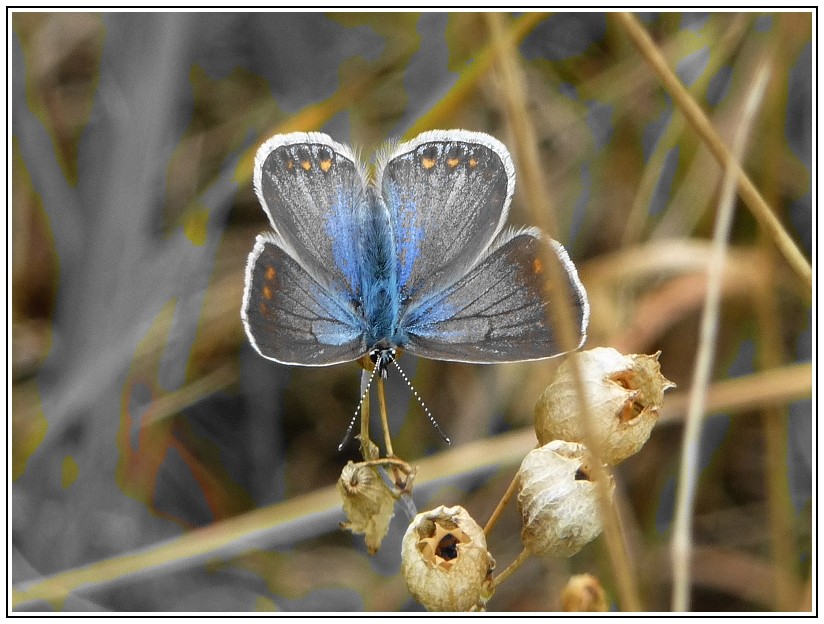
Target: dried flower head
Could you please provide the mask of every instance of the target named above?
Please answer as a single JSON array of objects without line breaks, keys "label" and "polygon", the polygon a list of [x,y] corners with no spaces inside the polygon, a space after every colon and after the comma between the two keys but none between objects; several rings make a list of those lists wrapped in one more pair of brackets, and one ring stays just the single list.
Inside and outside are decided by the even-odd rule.
[{"label": "dried flower head", "polygon": [[[585,545],[599,535],[602,529],[596,488],[585,447],[579,443],[555,440],[530,452],[523,461],[519,471],[520,491],[517,499],[522,517],[522,542],[534,555],[541,556],[568,557],[577,553]],[[610,477],[610,492],[615,487]]]},{"label": "dried flower head", "polygon": [[349,521],[341,524],[341,528],[348,529],[355,533],[361,533],[365,535],[366,544],[370,554],[377,552],[388,530],[389,524],[394,514],[394,506],[395,498],[389,488],[377,472],[375,467],[360,463],[349,461],[343,469],[337,484],[337,488],[343,500],[343,508]]},{"label": "dried flower head", "polygon": [[449,507],[441,506],[435,509],[417,514],[408,528],[402,542],[402,573],[414,598],[430,611],[467,611],[481,608],[491,596],[491,573],[496,563],[487,550],[485,537],[482,529],[461,506]]},{"label": "dried flower head", "polygon": [[568,612],[604,612],[609,611],[605,593],[598,579],[590,574],[579,574],[571,577],[562,591],[561,596],[562,610]]},{"label": "dried flower head", "polygon": [[[663,401],[664,390],[675,386],[661,374],[658,359],[660,352],[653,355],[624,355],[611,348],[595,348],[575,355],[579,364],[589,405],[594,437],[598,455],[604,462],[614,465],[639,451],[647,440],[658,417]],[[569,362],[565,361],[559,368],[554,381],[544,392],[536,405],[535,418],[536,434],[541,445],[556,439],[585,443],[581,410]]]}]

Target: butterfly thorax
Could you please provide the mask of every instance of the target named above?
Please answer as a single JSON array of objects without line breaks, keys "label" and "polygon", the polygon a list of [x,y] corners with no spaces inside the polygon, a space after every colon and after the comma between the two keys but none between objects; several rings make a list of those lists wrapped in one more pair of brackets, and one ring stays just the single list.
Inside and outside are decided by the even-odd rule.
[{"label": "butterfly thorax", "polygon": [[370,351],[376,348],[382,350],[397,346],[400,303],[398,292],[398,282],[396,254],[389,213],[383,201],[370,189],[366,197],[367,206],[364,206],[359,242],[360,272],[361,276],[362,310],[365,324],[367,345]]}]

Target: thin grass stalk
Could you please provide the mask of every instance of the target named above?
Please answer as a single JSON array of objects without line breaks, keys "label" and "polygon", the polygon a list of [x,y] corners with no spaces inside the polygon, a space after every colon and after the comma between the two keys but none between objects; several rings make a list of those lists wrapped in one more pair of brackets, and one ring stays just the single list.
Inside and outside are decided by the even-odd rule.
[{"label": "thin grass stalk", "polygon": [[[523,185],[531,208],[553,236],[557,238],[557,219],[551,205],[538,164],[540,157],[527,107],[525,83],[512,42],[504,36],[504,31],[501,14],[491,13],[486,15],[492,41],[499,51],[498,75],[501,85],[500,93],[514,137],[517,160],[522,172]],[[575,357],[570,357],[569,362],[581,410],[582,429],[593,464],[592,471],[597,490],[602,523],[615,579],[618,586],[622,609],[629,611],[641,611],[636,580],[615,508],[610,501],[609,478],[597,453],[589,405],[579,365]],[[559,289],[558,295],[550,299],[549,311],[553,314],[563,351],[574,352],[578,346],[578,330],[573,322],[572,307],[565,289]],[[548,269],[548,279],[560,284],[565,278],[557,262],[544,262]]]},{"label": "thin grass stalk", "polygon": [[488,537],[502,513],[518,489],[520,480],[517,472],[507,489],[499,501],[496,507],[493,511],[489,519],[484,527],[484,534]]},{"label": "thin grass stalk", "polygon": [[[188,569],[205,560],[222,560],[249,550],[252,546],[269,547],[281,540],[280,534],[290,522],[298,521],[304,524],[314,514],[330,513],[339,507],[340,501],[336,488],[332,486],[221,521],[172,539],[38,579],[16,584],[12,592],[12,608],[19,608],[38,600],[60,602],[68,593],[83,589],[88,592],[103,586],[166,571]],[[810,397],[812,385],[812,365],[805,362],[715,383],[708,391],[708,411],[738,412]],[[417,461],[420,478],[416,479],[416,488],[421,489],[429,483],[481,470],[517,465],[535,445],[534,427],[530,426],[498,436],[478,440]],[[678,422],[687,407],[684,394],[673,394],[664,406],[659,424]],[[333,518],[326,529],[319,525],[319,530],[332,530],[337,521]]]},{"label": "thin grass stalk", "polygon": [[640,22],[631,13],[614,13],[614,17],[622,26],[641,54],[659,77],[664,88],[670,93],[674,102],[725,170],[733,170],[739,194],[759,223],[768,233],[795,272],[800,276],[808,289],[812,289],[812,270],[810,264],[785,230],[776,216],[720,137],[699,105],[691,96],[668,65],[665,59]]},{"label": "thin grass stalk", "polygon": [[[642,239],[650,201],[661,174],[661,169],[667,155],[674,146],[678,145],[685,126],[685,116],[676,114],[671,117],[665,130],[657,141],[645,167],[629,212],[622,237],[622,246],[627,247],[637,244]],[[691,86],[690,91],[698,96],[703,96],[709,87],[710,79],[730,58],[738,48],[755,16],[748,14],[740,14],[734,17],[711,52],[710,62],[700,78]],[[666,212],[658,221],[666,221]],[[668,210],[672,208],[671,202]]]},{"label": "thin grass stalk", "polygon": [[[691,576],[692,518],[696,491],[700,437],[706,402],[706,395],[713,364],[718,327],[721,287],[727,245],[734,212],[735,190],[738,176],[737,165],[727,167],[724,175],[713,237],[712,258],[707,270],[707,293],[702,318],[696,362],[690,394],[690,401],[682,443],[682,458],[680,466],[671,548],[672,552],[673,580],[672,610],[686,612],[689,608],[689,596]],[[740,159],[753,118],[762,99],[769,72],[767,65],[762,65],[758,70],[741,114],[741,120],[734,139],[733,152],[736,163]]]},{"label": "thin grass stalk", "polygon": [[[773,563],[775,592],[774,604],[777,611],[794,611],[799,601],[799,586],[794,558],[793,518],[795,514],[788,490],[789,479],[787,457],[788,436],[787,423],[787,410],[785,406],[771,406],[762,411],[763,432],[765,443],[765,473],[770,532],[770,544]],[[760,344],[759,361],[762,370],[771,370],[779,367],[787,357],[781,338],[782,322],[775,303],[775,279],[767,279],[761,287],[754,292],[756,317]],[[774,267],[767,262],[769,278],[774,278]]]},{"label": "thin grass stalk", "polygon": [[[496,57],[496,48],[494,44],[490,43],[479,52],[472,61],[461,71],[458,79],[450,91],[413,124],[404,135],[404,139],[410,139],[424,131],[436,128],[457,114],[460,107],[476,92],[478,83],[492,68]],[[534,28],[549,16],[545,13],[524,13],[512,22],[506,36],[514,44],[523,40]]]},{"label": "thin grass stalk", "polygon": [[526,99],[527,86],[517,58],[516,51],[506,33],[502,15],[498,13],[487,13],[486,19],[493,46],[497,50],[496,77],[500,84],[499,93],[502,99],[507,121],[514,139],[513,144],[518,171],[518,175],[521,180],[520,189],[526,194],[526,204],[532,212],[534,220],[556,239],[558,232],[558,221],[553,203],[544,183],[545,176],[540,167],[541,160],[535,133],[529,115]]}]

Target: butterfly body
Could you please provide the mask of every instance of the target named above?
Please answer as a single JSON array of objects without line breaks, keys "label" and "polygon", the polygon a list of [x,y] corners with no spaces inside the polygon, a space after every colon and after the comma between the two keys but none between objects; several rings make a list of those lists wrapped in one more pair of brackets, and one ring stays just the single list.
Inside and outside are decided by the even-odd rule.
[{"label": "butterfly body", "polygon": [[367,209],[370,213],[363,223],[359,247],[361,266],[361,279],[362,317],[367,349],[371,351],[376,348],[392,348],[404,339],[399,333],[400,293],[398,286],[397,263],[389,213],[382,201],[371,191],[367,196]]},{"label": "butterfly body", "polygon": [[[262,145],[256,157],[254,185],[274,231],[260,235],[248,260],[242,318],[251,343],[263,357],[288,364],[327,365],[372,356],[382,373],[397,347],[429,358],[486,363],[548,358],[562,352],[552,328],[547,299],[563,288],[572,304],[583,343],[589,310],[584,290],[563,247],[532,228],[502,233],[514,187],[514,168],[506,148],[489,135],[459,130],[428,132],[379,156],[373,182],[350,149],[321,133],[278,134]],[[545,268],[548,261],[561,263],[563,283],[548,286]]]}]

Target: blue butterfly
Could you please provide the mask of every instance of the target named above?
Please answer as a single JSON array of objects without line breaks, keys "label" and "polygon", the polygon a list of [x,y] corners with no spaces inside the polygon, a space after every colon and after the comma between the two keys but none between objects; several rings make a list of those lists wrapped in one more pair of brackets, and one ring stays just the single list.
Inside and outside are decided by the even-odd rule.
[{"label": "blue butterfly", "polygon": [[[515,183],[514,165],[506,148],[490,135],[462,130],[429,131],[378,156],[373,181],[353,151],[320,132],[274,135],[259,148],[255,159],[254,188],[274,231],[260,234],[248,259],[241,316],[250,342],[263,357],[285,364],[324,366],[355,360],[368,355],[383,376],[398,347],[425,358],[477,363],[495,363],[549,358],[563,352],[549,320],[553,317],[546,301],[551,293],[565,288],[574,307],[581,345],[585,341],[589,310],[586,293],[564,248],[535,228],[503,231]],[[547,284],[544,259],[557,257],[566,279],[564,284]]]}]

